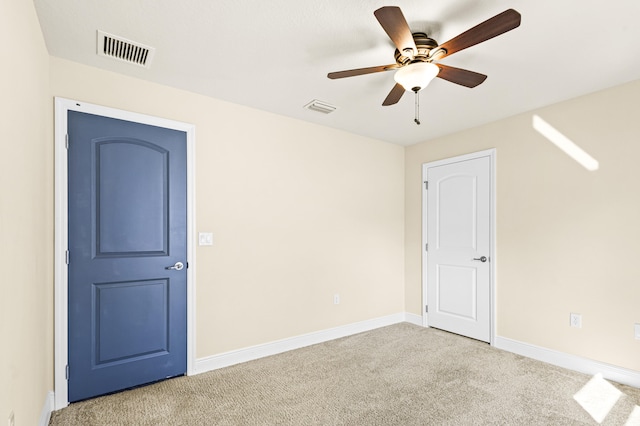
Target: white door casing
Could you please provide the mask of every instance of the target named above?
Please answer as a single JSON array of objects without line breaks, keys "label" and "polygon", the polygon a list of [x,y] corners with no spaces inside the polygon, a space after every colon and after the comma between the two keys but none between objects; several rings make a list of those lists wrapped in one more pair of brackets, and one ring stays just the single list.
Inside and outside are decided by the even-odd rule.
[{"label": "white door casing", "polygon": [[495,264],[494,247],[494,179],[495,149],[430,163],[423,165],[423,187],[423,301],[428,310],[424,317],[425,326],[431,326],[490,343],[493,339],[494,273]]},{"label": "white door casing", "polygon": [[55,133],[54,137],[55,167],[55,225],[54,238],[55,242],[54,265],[54,409],[57,410],[68,406],[68,383],[66,377],[66,367],[68,360],[68,275],[66,259],[66,252],[68,245],[68,178],[66,140],[68,110],[77,111],[183,131],[187,133],[187,260],[188,264],[187,275],[187,375],[195,374],[195,279],[196,275],[195,240],[195,125],[106,107],[62,98],[55,98]]}]

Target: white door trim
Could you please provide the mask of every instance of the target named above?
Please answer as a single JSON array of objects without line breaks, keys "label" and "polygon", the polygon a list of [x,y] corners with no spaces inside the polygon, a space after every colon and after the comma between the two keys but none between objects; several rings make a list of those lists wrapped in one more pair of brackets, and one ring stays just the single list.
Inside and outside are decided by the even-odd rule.
[{"label": "white door trim", "polygon": [[66,367],[68,360],[68,273],[65,256],[68,245],[68,166],[66,143],[68,111],[76,111],[167,128],[186,132],[187,142],[187,260],[188,264],[187,275],[187,375],[195,374],[195,279],[196,275],[195,242],[195,125],[81,102],[62,98],[55,97],[55,128],[54,139],[55,175],[54,210],[55,214],[54,249],[54,374],[55,410],[68,406],[68,384],[66,376]]},{"label": "white door trim", "polygon": [[425,307],[428,306],[427,293],[427,256],[426,245],[428,241],[427,237],[427,191],[425,183],[427,180],[427,172],[428,168],[485,157],[490,157],[490,252],[489,256],[490,260],[490,299],[491,303],[490,310],[490,344],[494,345],[496,332],[496,269],[497,262],[495,246],[496,236],[496,148],[477,152],[440,160],[424,163],[422,167],[422,281],[422,298],[423,326],[429,327],[428,315],[425,311]]}]

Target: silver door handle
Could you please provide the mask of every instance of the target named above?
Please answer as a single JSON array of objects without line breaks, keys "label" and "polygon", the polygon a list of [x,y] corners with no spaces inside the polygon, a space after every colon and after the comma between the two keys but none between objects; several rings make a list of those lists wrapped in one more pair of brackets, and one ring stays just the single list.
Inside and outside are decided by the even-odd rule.
[{"label": "silver door handle", "polygon": [[172,266],[165,267],[166,270],[177,270],[179,271],[183,269],[184,268],[184,264],[181,262],[177,262]]},{"label": "silver door handle", "polygon": [[485,256],[481,256],[480,258],[474,258],[471,260],[485,262],[489,259]]}]

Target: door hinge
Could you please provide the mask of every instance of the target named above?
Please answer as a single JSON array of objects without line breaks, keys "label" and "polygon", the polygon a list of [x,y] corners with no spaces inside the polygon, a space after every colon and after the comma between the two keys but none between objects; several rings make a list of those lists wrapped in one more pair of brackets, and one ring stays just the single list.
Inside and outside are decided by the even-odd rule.
[{"label": "door hinge", "polygon": [[428,251],[428,243],[426,243],[425,246],[425,251],[429,252]]},{"label": "door hinge", "polygon": [[65,367],[65,376],[66,380],[69,380],[69,367],[68,363]]},{"label": "door hinge", "polygon": [[424,181],[425,186],[425,190],[428,190],[428,181]]},{"label": "door hinge", "polygon": [[65,262],[68,266],[70,263],[70,254],[69,250],[65,250]]},{"label": "door hinge", "polygon": [[65,134],[65,149],[69,150],[69,135],[67,134]]},{"label": "door hinge", "polygon": [[425,305],[425,313],[428,313],[428,305]]}]

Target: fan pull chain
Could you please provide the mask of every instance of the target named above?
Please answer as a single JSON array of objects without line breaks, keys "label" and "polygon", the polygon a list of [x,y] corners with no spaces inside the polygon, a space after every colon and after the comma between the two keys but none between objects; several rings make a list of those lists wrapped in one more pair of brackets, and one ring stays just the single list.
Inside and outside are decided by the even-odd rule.
[{"label": "fan pull chain", "polygon": [[421,124],[419,118],[419,93],[416,89],[415,94],[415,115],[414,122],[418,125],[420,125]]}]

